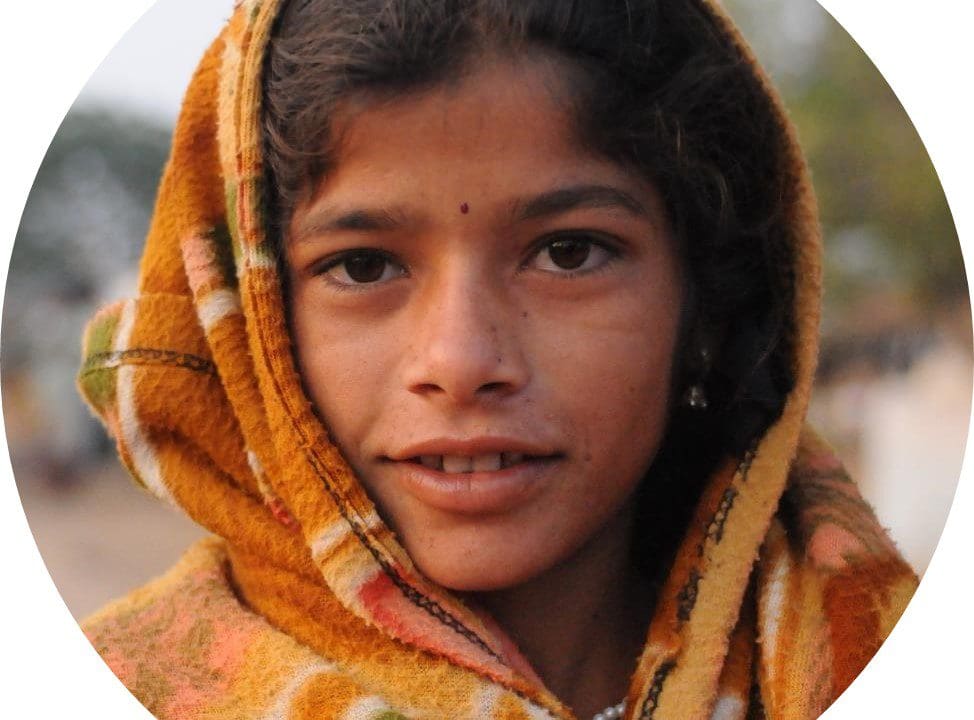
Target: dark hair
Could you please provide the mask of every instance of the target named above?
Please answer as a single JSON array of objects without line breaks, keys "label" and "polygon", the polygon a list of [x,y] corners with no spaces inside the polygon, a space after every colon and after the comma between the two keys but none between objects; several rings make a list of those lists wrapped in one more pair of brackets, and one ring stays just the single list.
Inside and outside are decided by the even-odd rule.
[{"label": "dark hair", "polygon": [[660,191],[683,257],[689,293],[674,381],[675,392],[681,393],[693,382],[703,381],[709,408],[693,410],[673,401],[667,435],[653,469],[655,493],[672,493],[667,503],[652,502],[675,527],[682,527],[706,474],[723,455],[742,456],[779,414],[793,382],[789,310],[792,305],[792,250],[781,206],[783,190],[777,147],[782,143],[780,124],[760,80],[709,9],[697,0],[290,0],[279,17],[268,51],[264,84],[264,130],[273,235],[279,237],[301,192],[328,171],[329,122],[339,101],[358,96],[396,96],[460,78],[473,59],[493,50],[515,55],[540,51],[565,61],[579,140],[605,157],[644,174]]}]

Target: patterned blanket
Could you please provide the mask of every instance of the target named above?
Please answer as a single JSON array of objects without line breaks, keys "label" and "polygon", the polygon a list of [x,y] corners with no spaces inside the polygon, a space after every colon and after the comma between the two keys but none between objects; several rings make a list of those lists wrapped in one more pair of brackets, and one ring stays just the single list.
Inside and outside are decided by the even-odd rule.
[{"label": "patterned blanket", "polygon": [[[206,54],[188,90],[143,257],[138,298],[106,307],[88,325],[79,382],[83,394],[117,441],[120,457],[138,483],[184,511],[219,538],[195,546],[171,573],[98,612],[83,625],[94,646],[129,689],[160,719],[571,718],[500,629],[418,572],[327,435],[307,401],[291,354],[275,252],[264,233],[259,102],[262,58],[281,0],[246,0]],[[643,653],[631,681],[626,717],[657,720],[808,719],[816,717],[851,682],[890,631],[917,583],[828,449],[803,423],[814,370],[819,304],[819,249],[815,207],[803,162],[783,112],[778,109],[781,154],[790,197],[786,205],[798,245],[794,317],[800,352],[795,366],[796,385],[779,421],[741,462],[727,462],[710,480],[657,605]],[[749,63],[754,60],[716,8],[707,7]]]}]

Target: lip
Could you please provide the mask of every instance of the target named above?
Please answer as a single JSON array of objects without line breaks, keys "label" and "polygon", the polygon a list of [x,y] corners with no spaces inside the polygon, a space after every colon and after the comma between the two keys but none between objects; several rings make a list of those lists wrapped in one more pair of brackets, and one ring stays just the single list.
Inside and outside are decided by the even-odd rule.
[{"label": "lip", "polygon": [[[470,439],[434,439],[409,446],[384,459],[393,472],[396,481],[402,489],[424,505],[443,512],[462,515],[494,515],[509,512],[527,503],[540,492],[555,475],[558,467],[565,459],[564,455],[544,445],[511,438],[486,437]],[[518,453],[527,457],[516,465],[494,471],[480,471],[465,473],[448,473],[424,466],[415,460],[422,455],[473,455],[500,453]]]},{"label": "lip", "polygon": [[532,442],[517,438],[497,436],[489,436],[464,439],[442,438],[432,439],[416,443],[396,451],[386,457],[394,461],[407,461],[423,455],[457,455],[470,456],[508,452],[541,458],[560,454],[556,449],[544,443]]},{"label": "lip", "polygon": [[447,513],[466,515],[482,515],[503,514],[523,505],[540,492],[554,474],[555,467],[564,459],[558,456],[529,459],[510,467],[496,471],[485,471],[453,474],[429,468],[411,461],[395,461],[391,463],[397,481],[404,490],[425,505]]}]

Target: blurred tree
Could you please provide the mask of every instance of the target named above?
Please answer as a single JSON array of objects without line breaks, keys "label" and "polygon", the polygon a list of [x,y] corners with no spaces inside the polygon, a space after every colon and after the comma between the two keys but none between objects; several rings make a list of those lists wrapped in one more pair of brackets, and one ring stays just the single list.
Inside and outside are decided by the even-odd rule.
[{"label": "blurred tree", "polygon": [[[4,305],[0,365],[4,386],[4,402],[12,453],[44,465],[46,475],[70,474],[72,466],[104,442],[102,433],[85,410],[72,384],[79,362],[79,340],[83,325],[96,306],[107,300],[131,294],[135,267],[147,228],[157,186],[168,151],[170,131],[139,117],[91,109],[69,111],[47,152],[31,190],[13,248]],[[18,419],[6,391],[10,387],[17,387],[19,397],[28,397],[43,433],[23,436],[27,448],[13,447]]]},{"label": "blurred tree", "polygon": [[922,142],[892,90],[852,38],[813,0],[726,0],[725,4],[740,25],[780,89],[798,130],[812,173],[820,204],[826,251],[826,300],[830,307],[841,312],[875,292],[890,292],[894,286],[906,291],[922,309],[967,293],[960,247],[943,191]]},{"label": "blurred tree", "polygon": [[20,284],[68,299],[92,298],[119,274],[129,272],[140,252],[158,182],[168,150],[170,132],[144,119],[100,110],[72,111],[66,116],[41,165],[24,212],[11,257],[10,289],[15,291],[11,300],[16,303]]}]

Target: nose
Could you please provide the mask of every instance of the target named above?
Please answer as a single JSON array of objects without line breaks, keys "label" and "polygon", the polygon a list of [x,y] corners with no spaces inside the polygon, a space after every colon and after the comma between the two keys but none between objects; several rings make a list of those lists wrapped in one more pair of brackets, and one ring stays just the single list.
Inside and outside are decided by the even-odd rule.
[{"label": "nose", "polygon": [[529,365],[519,335],[520,310],[500,285],[486,280],[484,274],[471,269],[443,273],[421,293],[412,315],[414,332],[410,356],[406,363],[405,381],[410,392],[435,400],[463,406],[514,395],[526,385],[530,376]]}]

